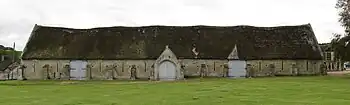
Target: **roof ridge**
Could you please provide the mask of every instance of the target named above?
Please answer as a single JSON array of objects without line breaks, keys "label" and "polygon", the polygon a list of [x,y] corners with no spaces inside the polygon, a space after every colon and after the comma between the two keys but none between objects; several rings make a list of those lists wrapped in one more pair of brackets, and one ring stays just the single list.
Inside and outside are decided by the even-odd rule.
[{"label": "roof ridge", "polygon": [[89,30],[100,29],[117,28],[140,28],[157,27],[225,27],[229,28],[232,27],[244,27],[261,28],[274,28],[291,27],[296,27],[311,26],[311,24],[309,23],[307,24],[291,25],[287,25],[269,26],[263,26],[245,25],[238,25],[226,26],[220,25],[222,26],[216,25],[177,25],[179,26],[173,25],[151,25],[133,26],[110,26],[102,27],[84,28],[75,28],[69,27],[55,26],[41,25],[35,24],[35,26],[43,28],[55,28],[59,29],[59,28],[63,29],[76,30]]}]

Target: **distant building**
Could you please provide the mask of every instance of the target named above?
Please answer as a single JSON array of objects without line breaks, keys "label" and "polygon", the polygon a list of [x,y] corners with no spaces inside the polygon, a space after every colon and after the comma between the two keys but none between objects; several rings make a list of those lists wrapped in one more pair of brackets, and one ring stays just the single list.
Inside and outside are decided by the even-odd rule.
[{"label": "distant building", "polygon": [[0,45],[0,62],[4,61],[8,59],[12,59],[11,55],[12,57],[12,55],[8,53],[5,52],[9,52],[14,51],[14,49],[10,47],[6,47],[2,45]]},{"label": "distant building", "polygon": [[154,26],[132,27],[110,27],[86,29],[77,29],[57,27],[52,27],[35,25],[23,52],[22,58],[23,70],[23,77],[27,79],[71,79],[80,80],[87,79],[98,80],[121,79],[139,79],[162,80],[176,80],[183,79],[187,77],[244,77],[290,75],[318,75],[320,72],[320,66],[323,60],[322,53],[310,24],[304,24],[306,25],[270,27],[236,26]]},{"label": "distant building", "polygon": [[321,47],[323,54],[323,59],[326,64],[327,70],[328,71],[338,71],[343,70],[344,65],[339,58],[336,58],[335,53],[333,48],[332,48],[330,43],[322,43],[318,45]]},{"label": "distant building", "polygon": [[0,50],[15,50],[11,47],[6,47],[2,45],[0,45]]},{"label": "distant building", "polygon": [[17,77],[13,72],[18,65],[19,60],[20,62],[19,55],[20,53],[18,51],[14,51],[13,48],[7,47],[3,47],[5,46],[0,45],[0,80],[7,80],[17,78]]}]

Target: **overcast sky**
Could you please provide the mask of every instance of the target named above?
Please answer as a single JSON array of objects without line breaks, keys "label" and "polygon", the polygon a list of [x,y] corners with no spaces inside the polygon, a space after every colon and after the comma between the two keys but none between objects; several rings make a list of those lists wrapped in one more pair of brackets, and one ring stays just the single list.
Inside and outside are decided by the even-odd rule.
[{"label": "overcast sky", "polygon": [[130,26],[153,25],[217,25],[224,26],[243,25],[266,26],[297,25],[311,23],[319,42],[329,42],[333,33],[344,33],[342,28],[338,22],[337,10],[334,8],[337,0],[0,0],[0,44],[11,46],[13,42],[16,42],[17,50],[22,50],[26,43],[34,24],[75,28],[88,28],[114,26]]}]

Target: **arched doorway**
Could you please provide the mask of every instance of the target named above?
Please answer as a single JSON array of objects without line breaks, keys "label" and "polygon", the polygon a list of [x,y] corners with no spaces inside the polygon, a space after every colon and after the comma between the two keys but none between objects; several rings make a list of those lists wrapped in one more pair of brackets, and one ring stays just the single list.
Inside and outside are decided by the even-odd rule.
[{"label": "arched doorway", "polygon": [[162,80],[175,80],[176,78],[176,68],[175,64],[169,61],[165,61],[161,63],[158,70],[159,70],[159,79]]}]

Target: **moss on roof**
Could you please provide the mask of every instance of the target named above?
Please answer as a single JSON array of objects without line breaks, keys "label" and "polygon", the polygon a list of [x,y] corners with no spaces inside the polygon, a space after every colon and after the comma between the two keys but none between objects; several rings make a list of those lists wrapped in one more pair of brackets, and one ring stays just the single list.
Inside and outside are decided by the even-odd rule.
[{"label": "moss on roof", "polygon": [[194,47],[199,52],[198,59],[226,59],[236,44],[237,45],[238,53],[240,59],[322,59],[320,49],[310,24],[291,26],[267,27],[241,26],[180,26],[153,26],[131,27],[125,27],[121,26],[86,29],[77,29],[57,27],[52,27],[35,25],[34,28],[23,53],[22,59],[157,59],[167,44],[178,58],[184,58],[193,59],[196,55],[191,51]]}]

